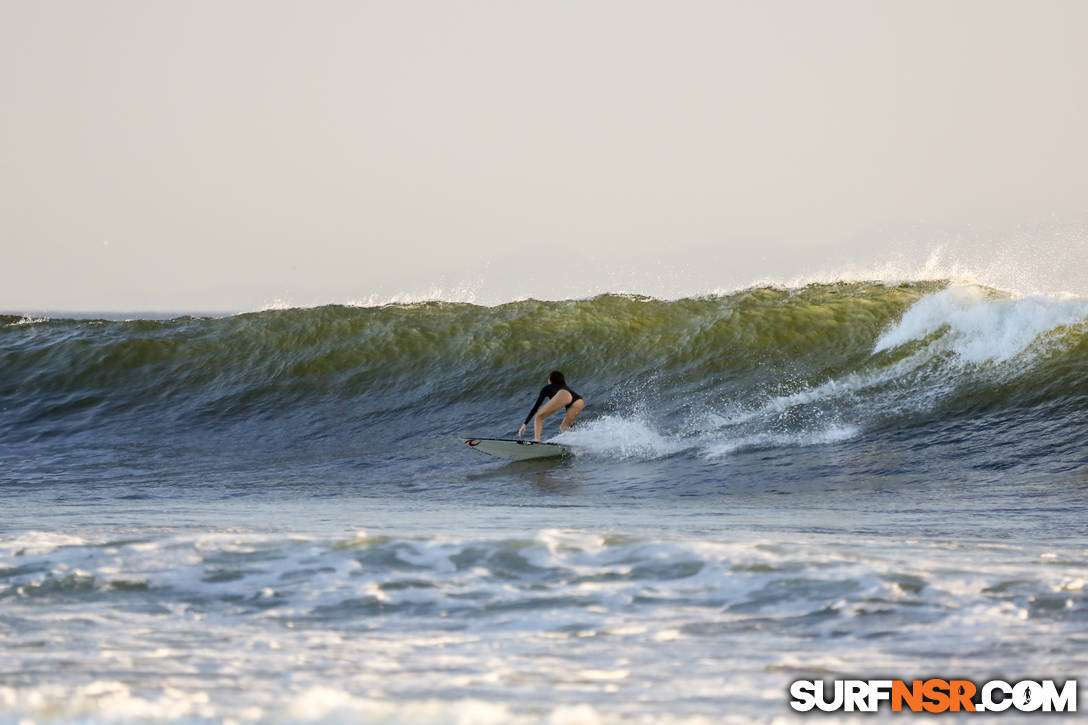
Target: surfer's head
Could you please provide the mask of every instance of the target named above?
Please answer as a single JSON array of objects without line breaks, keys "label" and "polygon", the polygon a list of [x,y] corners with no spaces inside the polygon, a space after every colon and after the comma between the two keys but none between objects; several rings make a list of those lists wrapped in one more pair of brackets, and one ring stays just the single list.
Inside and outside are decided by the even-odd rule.
[{"label": "surfer's head", "polygon": [[566,385],[565,377],[562,372],[558,371],[553,371],[549,374],[548,379],[549,383],[552,384],[562,386]]}]

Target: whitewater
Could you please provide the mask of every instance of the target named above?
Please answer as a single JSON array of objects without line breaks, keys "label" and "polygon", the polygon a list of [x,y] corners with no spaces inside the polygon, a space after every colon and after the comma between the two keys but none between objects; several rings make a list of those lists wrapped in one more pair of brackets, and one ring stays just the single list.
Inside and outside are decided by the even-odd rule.
[{"label": "whitewater", "polygon": [[[1073,679],[1088,668],[1088,298],[1065,294],[1023,294],[958,278],[779,284],[670,300],[627,294],[481,305],[466,301],[384,301],[165,319],[76,319],[35,314],[0,318],[0,723],[664,723],[789,722],[788,683],[803,678]],[[576,449],[573,459],[507,465],[463,448],[457,435],[511,435],[555,367],[588,402],[579,424],[562,436],[551,418],[545,435]]]}]

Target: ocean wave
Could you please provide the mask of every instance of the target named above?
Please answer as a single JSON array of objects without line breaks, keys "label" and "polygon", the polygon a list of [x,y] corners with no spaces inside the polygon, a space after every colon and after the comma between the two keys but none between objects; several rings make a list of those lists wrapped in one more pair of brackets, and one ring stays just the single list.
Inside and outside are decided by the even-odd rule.
[{"label": "ocean wave", "polygon": [[10,628],[0,662],[13,676],[0,687],[0,723],[26,718],[65,722],[202,721],[228,719],[247,722],[441,722],[450,713],[478,722],[621,722],[636,698],[642,723],[684,722],[726,703],[750,718],[771,703],[780,709],[787,683],[801,672],[842,673],[873,667],[902,668],[964,641],[959,664],[976,671],[992,665],[995,651],[1014,652],[1016,665],[1032,672],[1070,654],[1066,639],[1080,631],[1088,604],[1082,547],[912,541],[859,535],[715,538],[653,537],[549,528],[512,536],[400,536],[385,530],[342,537],[244,533],[150,534],[138,540],[52,540],[48,531],[0,539],[0,596],[7,621],[35,624]]},{"label": "ocean wave", "polygon": [[116,322],[67,320],[0,327],[0,428],[12,439],[70,434],[117,423],[199,430],[247,420],[380,421],[384,429],[402,429],[423,418],[441,426],[442,415],[486,422],[476,411],[520,408],[548,370],[559,367],[590,401],[581,442],[590,446],[594,432],[622,441],[618,451],[659,458],[689,448],[718,452],[754,445],[840,439],[882,425],[903,424],[938,413],[954,417],[978,410],[1016,409],[1046,404],[1072,409],[1088,395],[1088,300],[1065,296],[1019,296],[986,287],[934,281],[891,285],[873,282],[750,289],[728,295],[665,301],[621,294],[555,302],[527,300],[491,307],[435,301],[374,307],[329,306],[310,309],[279,309],[230,317]]},{"label": "ocean wave", "polygon": [[[685,605],[730,611],[750,617],[772,614],[805,617],[844,597],[853,605],[836,605],[844,616],[855,616],[854,608],[878,600],[893,608],[924,605],[942,609],[1002,602],[1031,608],[1039,596],[1026,596],[1024,588],[997,586],[1012,574],[1000,568],[940,583],[943,569],[957,553],[934,542],[923,561],[912,561],[883,539],[859,539],[844,547],[814,535],[807,543],[760,538],[717,541],[643,538],[569,529],[542,529],[517,538],[398,537],[361,531],[348,538],[317,538],[245,533],[164,536],[150,539],[86,541],[48,550],[27,551],[19,542],[0,539],[0,597],[12,607],[33,606],[35,597],[49,596],[57,606],[112,601],[127,605],[151,595],[216,623],[276,616],[299,622],[333,622],[395,614],[432,623],[444,618],[458,622],[458,630],[487,631],[500,618],[509,626],[536,628],[546,624],[559,632],[597,604],[609,611],[634,607],[651,619],[654,611]],[[1033,595],[1072,597],[1081,611],[1088,603],[1082,570],[1084,552],[1072,549],[1064,552],[1020,553],[1014,564]],[[875,560],[863,562],[853,554],[862,547],[880,552]],[[1009,553],[999,547],[986,556],[1002,557]],[[604,618],[595,628],[609,629]]]}]

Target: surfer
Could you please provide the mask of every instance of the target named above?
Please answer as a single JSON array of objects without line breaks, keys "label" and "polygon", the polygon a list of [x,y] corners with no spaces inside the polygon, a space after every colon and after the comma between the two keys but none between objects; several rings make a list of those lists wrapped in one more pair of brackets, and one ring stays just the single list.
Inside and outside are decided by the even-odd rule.
[{"label": "surfer", "polygon": [[[563,373],[559,371],[552,371],[548,377],[548,384],[542,389],[534,405],[518,431],[518,438],[522,437],[530,420],[534,420],[534,440],[539,441],[541,437],[544,419],[561,408],[566,407],[566,415],[560,426],[560,432],[565,432],[575,421],[584,407],[584,399],[567,385]],[[541,405],[545,399],[550,399],[542,408]]]}]

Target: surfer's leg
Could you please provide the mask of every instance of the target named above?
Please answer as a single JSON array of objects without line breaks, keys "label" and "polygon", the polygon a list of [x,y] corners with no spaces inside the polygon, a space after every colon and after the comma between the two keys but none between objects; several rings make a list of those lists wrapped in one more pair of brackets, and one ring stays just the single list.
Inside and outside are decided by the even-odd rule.
[{"label": "surfer's leg", "polygon": [[569,429],[578,417],[584,406],[584,399],[579,399],[570,405],[567,411],[564,419],[560,426],[560,432],[564,432]]},{"label": "surfer's leg", "polygon": [[556,395],[541,407],[534,418],[534,440],[539,441],[541,437],[544,418],[569,404],[572,398],[571,393],[565,390],[559,390]]}]

